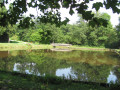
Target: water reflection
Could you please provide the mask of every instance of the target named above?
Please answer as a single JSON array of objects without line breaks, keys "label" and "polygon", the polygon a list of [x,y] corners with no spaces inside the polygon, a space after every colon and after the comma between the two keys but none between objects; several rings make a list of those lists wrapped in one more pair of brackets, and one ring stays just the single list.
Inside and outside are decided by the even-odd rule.
[{"label": "water reflection", "polygon": [[[112,81],[112,82],[116,82],[116,81],[120,83],[120,61],[118,57],[116,56],[115,58],[115,53],[107,52],[103,52],[91,51],[93,52],[87,51],[81,51],[63,52],[56,52],[48,50],[35,50],[33,51],[28,52],[26,51],[13,51],[9,52],[8,56],[4,56],[0,55],[0,61],[1,65],[0,66],[0,70],[13,71],[17,71],[21,73],[33,74],[36,75],[40,76],[48,74],[50,75],[63,76],[68,79],[72,78],[72,79],[89,82],[109,83]],[[5,53],[4,51],[3,53]]]},{"label": "water reflection", "polygon": [[107,83],[116,83],[117,82],[117,78],[115,74],[111,71],[110,70],[110,74],[107,79]]},{"label": "water reflection", "polygon": [[15,63],[14,66],[13,71],[19,71],[19,69],[17,67],[21,65],[19,63]]},{"label": "water reflection", "polygon": [[56,72],[56,76],[62,76],[66,78],[67,79],[72,79],[70,78],[74,79],[77,79],[77,76],[73,73],[72,72],[72,68],[70,66],[69,68],[57,69]]},{"label": "water reflection", "polygon": [[0,57],[7,57],[9,55],[9,51],[0,51]]}]

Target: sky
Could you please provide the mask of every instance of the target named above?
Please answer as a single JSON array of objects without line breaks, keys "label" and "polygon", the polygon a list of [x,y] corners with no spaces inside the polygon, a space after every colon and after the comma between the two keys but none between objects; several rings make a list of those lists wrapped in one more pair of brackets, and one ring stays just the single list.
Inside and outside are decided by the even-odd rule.
[{"label": "sky", "polygon": [[[65,17],[69,18],[70,22],[69,20],[69,24],[75,24],[76,22],[76,20],[77,22],[79,18],[78,17],[77,11],[74,12],[76,13],[71,16],[69,13],[69,9],[62,8],[60,9],[62,20],[66,19],[65,18]],[[119,21],[118,20],[119,14],[113,13],[111,9],[106,10],[105,8],[100,8],[99,12],[103,13],[103,12],[107,13],[111,16],[111,20],[110,20],[113,26],[116,27],[114,26],[118,25]],[[96,9],[92,9],[92,4],[96,2],[103,2],[103,0],[94,0],[89,3],[91,4],[88,4],[89,8],[88,10],[96,11],[94,10]],[[36,14],[36,9],[30,8],[29,8],[28,12],[24,15],[29,15],[30,13],[36,15],[37,13]],[[10,0],[10,2],[13,2],[15,0]],[[31,0],[27,0],[29,1]],[[82,1],[83,0],[81,0],[81,1]]]},{"label": "sky", "polygon": [[[107,10],[104,8],[100,8],[99,12],[103,13],[107,13],[111,16],[111,20],[110,20],[113,26],[114,27],[119,24],[119,17],[120,15],[116,13],[114,13],[113,14],[112,9],[107,9]],[[61,14],[62,18],[67,17],[70,19],[69,25],[70,24],[75,24],[76,22],[77,20],[78,22],[78,16],[77,18],[78,15],[76,11],[75,14],[71,16],[69,13],[69,10],[64,8],[61,8],[60,12],[61,10]],[[92,9],[92,4],[96,2],[97,1],[97,2],[101,2],[104,0],[95,0],[93,1],[89,4],[88,3],[89,9],[88,10],[96,11],[94,10],[96,9]]]}]

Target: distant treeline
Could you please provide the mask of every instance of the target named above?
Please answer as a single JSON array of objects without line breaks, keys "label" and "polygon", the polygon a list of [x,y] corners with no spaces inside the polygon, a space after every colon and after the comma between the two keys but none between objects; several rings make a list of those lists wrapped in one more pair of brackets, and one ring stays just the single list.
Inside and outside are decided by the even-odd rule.
[{"label": "distant treeline", "polygon": [[102,26],[103,24],[102,22],[101,25],[93,27],[89,26],[88,22],[84,20],[81,16],[82,15],[78,15],[79,17],[79,19],[77,23],[73,25],[67,24],[68,25],[63,25],[60,27],[56,27],[56,25],[52,25],[48,23],[46,24],[41,23],[36,21],[35,25],[34,27],[30,27],[25,29],[21,28],[22,29],[14,27],[15,28],[17,28],[13,30],[12,28],[13,33],[9,33],[12,40],[13,39],[25,41],[42,43],[47,44],[54,42],[57,43],[67,43],[75,45],[81,45],[92,46],[96,46],[101,47],[99,46],[110,48],[119,48],[120,46],[120,25],[119,25],[114,28],[113,27],[110,21],[110,16],[106,13],[96,13],[95,16],[101,18],[105,19],[109,22],[108,23],[107,27]]}]

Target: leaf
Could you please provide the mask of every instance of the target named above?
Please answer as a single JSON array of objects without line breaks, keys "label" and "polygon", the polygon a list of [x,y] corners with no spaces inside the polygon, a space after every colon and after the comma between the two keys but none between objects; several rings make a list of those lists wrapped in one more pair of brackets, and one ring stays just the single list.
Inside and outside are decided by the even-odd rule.
[{"label": "leaf", "polygon": [[82,15],[83,19],[88,20],[93,19],[91,18],[95,15],[91,13],[93,11],[85,11],[87,12],[83,12]]},{"label": "leaf", "polygon": [[109,4],[107,4],[104,0],[104,4],[107,10],[108,9],[110,8]]},{"label": "leaf", "polygon": [[27,3],[29,7],[32,7],[32,3]]},{"label": "leaf", "polygon": [[93,18],[93,19],[89,21],[89,25],[93,27],[95,27],[95,25],[100,26],[102,26],[107,27],[108,23],[108,22],[109,21],[102,18],[98,18],[97,17]]},{"label": "leaf", "polygon": [[63,4],[63,7],[68,8],[69,8],[69,3],[68,2],[64,0],[62,4]]},{"label": "leaf", "polygon": [[73,9],[70,9],[69,14],[71,15],[75,14],[74,13]]},{"label": "leaf", "polygon": [[95,22],[91,20],[90,22],[89,20],[89,26],[95,27],[96,23]]},{"label": "leaf", "polygon": [[78,13],[82,14],[87,10],[88,6],[83,3],[76,5],[79,7],[76,9],[78,12]]},{"label": "leaf", "polygon": [[89,3],[89,0],[85,0],[85,3]]},{"label": "leaf", "polygon": [[34,17],[34,15],[32,14],[30,14],[30,17]]},{"label": "leaf", "polygon": [[92,8],[95,8],[97,12],[100,8],[101,7],[103,7],[103,4],[100,2],[96,2],[98,3],[94,3]]},{"label": "leaf", "polygon": [[70,21],[67,17],[62,23],[66,25],[66,24]]}]

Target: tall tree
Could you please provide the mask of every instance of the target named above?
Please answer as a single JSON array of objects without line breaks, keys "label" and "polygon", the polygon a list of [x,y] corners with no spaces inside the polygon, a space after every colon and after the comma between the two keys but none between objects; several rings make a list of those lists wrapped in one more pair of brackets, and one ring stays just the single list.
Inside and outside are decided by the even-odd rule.
[{"label": "tall tree", "polygon": [[120,16],[119,18],[119,23],[116,27],[116,31],[118,39],[117,38],[117,43],[116,43],[119,49],[120,47]]},{"label": "tall tree", "polygon": [[4,7],[0,7],[0,42],[9,42],[9,36],[11,36],[15,30],[15,26],[13,25],[12,27],[11,24],[8,22],[6,21],[8,21],[6,17],[7,17],[7,9]]},{"label": "tall tree", "polygon": [[[101,18],[94,18],[94,16],[91,12],[93,11],[88,11],[88,4],[94,0],[78,0],[80,1],[74,0],[43,0],[30,0],[30,2],[27,2],[27,0],[14,0],[10,7],[7,11],[7,13],[8,14],[4,15],[4,19],[7,18],[7,21],[4,21],[12,24],[16,24],[16,22],[20,21],[20,26],[22,27],[26,26],[27,27],[34,24],[32,20],[30,19],[34,17],[34,15],[31,15],[27,17],[24,19],[22,16],[23,14],[27,12],[28,8],[26,7],[33,8],[37,8],[38,11],[41,11],[41,13],[42,14],[38,15],[38,19],[39,18],[41,22],[47,22],[54,23],[59,26],[59,25],[67,23],[69,20],[66,16],[66,20],[62,22],[61,17],[60,11],[58,10],[62,7],[65,8],[69,8],[69,14],[72,15],[74,14],[74,10],[72,9],[76,9],[79,14],[82,14],[83,18],[87,20],[93,20],[89,22],[91,23],[89,24],[97,24],[99,25],[101,23],[106,26],[107,25],[107,21]],[[96,2],[92,4],[92,8],[96,8],[95,9],[97,12],[100,8],[101,7],[105,7],[107,9],[111,8],[112,9],[114,13],[120,13],[120,9],[119,8],[120,4],[119,0],[104,0],[104,2]],[[7,5],[4,5],[10,3],[10,1],[8,0],[1,0],[0,2],[0,6],[1,8]],[[4,25],[6,24],[1,24]]]}]

